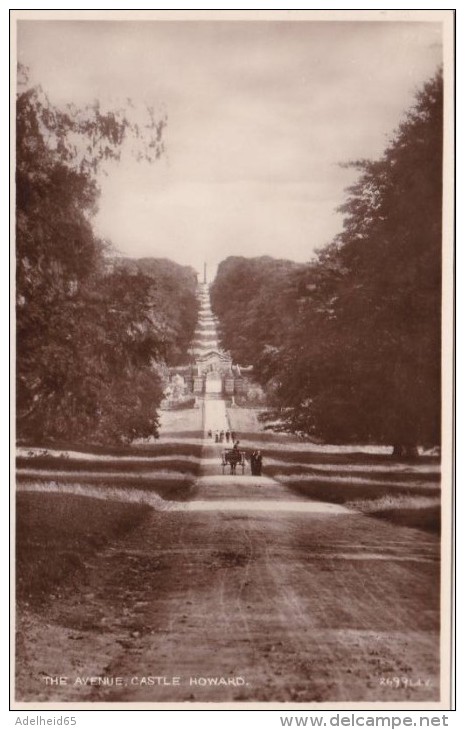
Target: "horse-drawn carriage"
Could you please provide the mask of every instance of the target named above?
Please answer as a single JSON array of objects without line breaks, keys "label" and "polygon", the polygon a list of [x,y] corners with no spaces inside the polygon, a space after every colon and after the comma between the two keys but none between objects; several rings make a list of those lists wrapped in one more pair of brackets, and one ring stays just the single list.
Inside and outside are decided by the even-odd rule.
[{"label": "horse-drawn carriage", "polygon": [[227,466],[231,467],[230,468],[230,474],[236,474],[236,470],[238,466],[242,468],[242,475],[245,471],[246,461],[246,455],[244,451],[240,451],[237,448],[222,450],[222,473],[224,474]]}]

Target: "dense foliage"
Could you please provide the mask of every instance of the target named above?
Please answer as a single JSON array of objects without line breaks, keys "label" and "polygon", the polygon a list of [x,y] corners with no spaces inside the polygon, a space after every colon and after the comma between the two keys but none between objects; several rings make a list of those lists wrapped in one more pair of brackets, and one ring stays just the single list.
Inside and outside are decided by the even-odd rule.
[{"label": "dense foliage", "polygon": [[220,320],[220,332],[223,344],[230,351],[234,361],[244,366],[253,365],[258,378],[262,382],[266,381],[266,361],[268,352],[280,347],[292,322],[294,301],[293,276],[302,267],[294,262],[264,256],[255,258],[230,257],[220,263],[216,277],[210,289],[213,310]]},{"label": "dense foliage", "polygon": [[133,273],[138,273],[150,278],[151,316],[154,328],[164,346],[164,357],[167,365],[173,366],[183,364],[189,360],[188,351],[193,338],[198,316],[197,283],[197,273],[192,267],[180,265],[168,259],[146,258],[139,259],[125,259],[120,263],[124,269]]},{"label": "dense foliage", "polygon": [[[163,283],[157,290],[153,277],[111,262],[105,246],[94,234],[91,222],[99,194],[95,176],[101,162],[109,159],[118,160],[124,141],[135,138],[136,155],[155,160],[163,151],[163,121],[155,122],[152,111],[145,129],[131,123],[121,111],[102,114],[97,104],[88,109],[59,111],[52,106],[40,88],[21,87],[17,100],[16,241],[17,263],[17,436],[40,441],[55,439],[76,439],[100,442],[149,436],[157,432],[157,407],[162,396],[158,365],[165,358],[170,347],[181,349],[180,337],[166,336],[170,311],[157,320],[157,310],[164,295]],[[179,316],[172,326],[173,331],[180,329]],[[183,285],[185,273],[178,278]]]},{"label": "dense foliage", "polygon": [[[239,318],[232,328],[225,318],[225,310],[240,312],[248,336],[256,331],[254,364],[258,378],[267,384],[275,416],[284,428],[331,441],[362,441],[392,443],[396,454],[414,453],[416,446],[440,443],[441,357],[441,303],[443,78],[439,72],[418,94],[415,106],[408,112],[382,157],[375,161],[364,160],[353,163],[360,173],[341,210],[345,215],[342,233],[305,268],[285,276],[286,284],[281,290],[267,274],[263,285],[255,287],[257,261],[243,262],[240,277],[236,268],[219,268],[218,283],[227,290],[228,299],[220,302],[220,288],[215,281],[213,299],[217,313],[224,319],[225,344],[233,349],[234,328],[242,329]],[[250,298],[244,303],[244,286]],[[257,309],[257,297],[264,305]]]}]

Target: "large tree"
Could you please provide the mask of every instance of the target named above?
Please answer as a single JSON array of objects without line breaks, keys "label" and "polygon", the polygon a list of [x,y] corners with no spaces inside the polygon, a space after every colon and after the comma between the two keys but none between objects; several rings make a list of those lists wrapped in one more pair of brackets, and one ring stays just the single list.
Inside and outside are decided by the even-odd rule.
[{"label": "large tree", "polygon": [[220,332],[223,344],[231,353],[235,362],[246,366],[253,365],[258,380],[264,384],[268,380],[266,368],[268,353],[281,343],[294,317],[293,286],[293,276],[302,267],[291,261],[264,256],[256,258],[230,257],[220,263],[216,277],[211,289],[212,306],[220,321]]},{"label": "large tree", "polygon": [[139,273],[132,274],[109,267],[104,244],[93,233],[92,220],[99,196],[96,175],[103,160],[118,160],[125,141],[131,137],[142,144],[136,144],[138,157],[144,149],[148,159],[154,160],[162,153],[164,120],[156,122],[151,111],[144,130],[129,121],[122,111],[102,113],[97,103],[85,109],[68,108],[60,110],[53,106],[40,88],[29,88],[26,83],[21,84],[17,98],[16,158],[17,350],[17,423],[19,436],[39,440],[54,438],[73,438],[98,440],[127,439],[157,433],[156,407],[161,397],[160,381],[154,366],[163,355],[163,345],[151,323],[151,280]]},{"label": "large tree", "polygon": [[275,406],[274,414],[289,431],[298,431],[330,441],[364,441],[393,444],[395,454],[411,454],[419,444],[436,444],[440,443],[441,359],[441,288],[443,97],[442,74],[438,73],[417,95],[416,102],[404,119],[381,158],[375,161],[363,160],[352,163],[360,173],[341,209],[345,215],[342,232],[303,270],[293,277],[294,318],[278,341],[273,342],[259,368],[266,379]]}]

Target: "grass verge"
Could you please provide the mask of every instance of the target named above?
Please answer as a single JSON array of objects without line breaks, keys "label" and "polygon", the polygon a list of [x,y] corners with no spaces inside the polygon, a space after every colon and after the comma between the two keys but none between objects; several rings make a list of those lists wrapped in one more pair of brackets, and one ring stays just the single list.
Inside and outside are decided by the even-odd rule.
[{"label": "grass verge", "polygon": [[412,527],[439,534],[441,525],[440,514],[440,488],[432,490],[430,486],[423,488],[415,485],[401,487],[377,486],[338,483],[328,484],[300,481],[287,482],[284,478],[282,481],[288,488],[313,500],[341,504],[374,517],[386,520],[397,525]]},{"label": "grass verge", "polygon": [[109,542],[121,537],[141,524],[151,511],[147,505],[107,501],[66,494],[34,493],[18,493],[16,505],[16,579],[17,599],[20,605],[27,603],[32,609],[47,600],[59,597],[62,584],[85,570],[87,561]]},{"label": "grass verge", "polygon": [[440,503],[435,505],[418,507],[412,506],[400,506],[372,511],[369,513],[373,516],[401,526],[410,527],[439,535],[441,531],[441,512]]}]

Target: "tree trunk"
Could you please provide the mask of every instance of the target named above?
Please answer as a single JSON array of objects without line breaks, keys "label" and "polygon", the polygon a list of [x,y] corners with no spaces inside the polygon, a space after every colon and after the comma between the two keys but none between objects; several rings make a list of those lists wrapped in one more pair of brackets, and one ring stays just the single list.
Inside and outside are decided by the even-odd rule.
[{"label": "tree trunk", "polygon": [[414,458],[418,457],[418,449],[417,445],[396,443],[393,447],[392,456],[395,458]]}]

